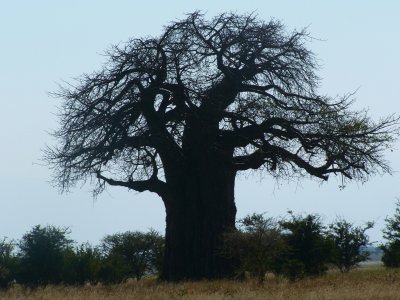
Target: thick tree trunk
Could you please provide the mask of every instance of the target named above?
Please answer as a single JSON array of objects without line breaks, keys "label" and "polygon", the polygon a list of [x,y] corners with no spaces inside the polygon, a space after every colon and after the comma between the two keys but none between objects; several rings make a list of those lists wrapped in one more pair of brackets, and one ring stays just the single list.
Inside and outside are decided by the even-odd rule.
[{"label": "thick tree trunk", "polygon": [[236,208],[234,200],[234,194],[235,172],[221,168],[215,168],[205,162],[201,165],[197,163],[181,178],[177,180],[178,185],[173,188],[173,199],[166,206],[166,242],[165,259],[162,279],[170,281],[221,278],[230,276],[233,272],[233,266],[231,261],[222,255],[222,236],[225,231],[233,229],[235,225]]}]

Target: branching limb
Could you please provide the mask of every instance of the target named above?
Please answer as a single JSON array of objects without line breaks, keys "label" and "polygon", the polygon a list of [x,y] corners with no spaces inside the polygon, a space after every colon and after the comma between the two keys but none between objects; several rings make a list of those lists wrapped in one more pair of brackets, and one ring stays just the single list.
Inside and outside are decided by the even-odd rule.
[{"label": "branching limb", "polygon": [[131,180],[127,181],[121,181],[108,178],[104,176],[99,172],[96,175],[98,179],[102,180],[108,184],[114,186],[121,186],[140,192],[148,191],[156,193],[164,199],[168,193],[168,188],[166,183],[162,181],[155,177],[151,177],[150,179],[146,180],[139,180],[135,181]]}]

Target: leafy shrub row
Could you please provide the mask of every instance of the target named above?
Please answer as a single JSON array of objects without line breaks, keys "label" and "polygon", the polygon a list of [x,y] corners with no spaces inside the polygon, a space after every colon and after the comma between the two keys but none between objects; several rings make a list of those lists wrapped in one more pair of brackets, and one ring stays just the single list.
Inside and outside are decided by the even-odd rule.
[{"label": "leafy shrub row", "polygon": [[[17,242],[3,238],[0,242],[0,288],[5,288],[14,282],[34,287],[50,284],[78,284],[102,282],[107,283],[118,283],[130,278],[140,279],[146,275],[155,275],[161,272],[164,248],[164,237],[152,229],[146,233],[135,231],[108,235],[103,238],[99,246],[93,246],[88,243],[77,245],[69,237],[70,232],[68,228],[36,225]],[[289,216],[279,220],[266,217],[262,214],[252,214],[238,221],[238,230],[225,233],[222,254],[237,264],[237,275],[247,272],[263,281],[267,271],[294,280],[309,276],[318,276],[327,271],[329,265],[335,266],[342,272],[347,272],[369,257],[364,248],[370,244],[366,231],[374,226],[370,221],[364,226],[356,226],[340,217],[326,227],[318,215],[296,215],[289,211]],[[384,235],[388,242],[380,247],[384,253],[382,260],[386,267],[400,267],[400,202],[399,200],[394,217],[386,219]]]},{"label": "leafy shrub row", "polygon": [[35,287],[50,284],[82,284],[89,282],[117,283],[131,277],[140,279],[147,274],[155,274],[159,272],[163,255],[164,238],[153,229],[146,233],[138,232],[128,232],[105,236],[100,246],[94,247],[87,243],[75,247],[73,242],[69,237],[70,231],[66,228],[62,228],[51,226],[44,227],[37,225],[24,235],[18,243],[6,239],[0,240],[0,287],[5,288],[13,281],[29,286]]},{"label": "leafy shrub row", "polygon": [[329,264],[334,265],[343,272],[347,272],[368,258],[368,254],[361,248],[369,244],[368,237],[365,232],[372,227],[373,223],[368,223],[363,227],[358,227],[340,218],[328,226],[323,225],[321,218],[317,215],[309,214],[305,216],[290,213],[289,218],[279,221],[272,218],[266,218],[261,214],[254,214],[239,221],[239,229],[226,234],[224,253],[239,262],[238,274],[246,271],[263,281],[267,272],[271,272],[277,275],[282,275],[294,280],[308,276],[315,276],[320,275],[327,271]]}]

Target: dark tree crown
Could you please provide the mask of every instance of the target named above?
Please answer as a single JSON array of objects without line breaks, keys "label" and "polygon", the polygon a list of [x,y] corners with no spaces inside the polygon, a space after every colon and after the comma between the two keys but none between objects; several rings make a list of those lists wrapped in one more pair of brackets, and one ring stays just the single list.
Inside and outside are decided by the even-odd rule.
[{"label": "dark tree crown", "polygon": [[399,120],[393,115],[374,123],[364,111],[350,111],[351,95],[336,99],[318,94],[319,79],[316,74],[317,65],[313,53],[305,47],[310,38],[306,30],[288,33],[279,21],[263,22],[253,15],[221,14],[209,21],[199,12],[194,12],[185,19],[166,26],[161,36],[153,38],[133,39],[122,46],[116,46],[107,52],[108,62],[100,71],[80,77],[74,84],[62,88],[55,95],[63,99],[60,111],[60,127],[54,134],[60,144],[46,152],[46,158],[55,170],[56,180],[63,190],[80,180],[98,179],[97,191],[101,191],[105,183],[124,186],[137,191],[149,190],[163,196],[167,190],[166,179],[173,170],[181,167],[197,151],[215,158],[222,166],[235,172],[251,169],[259,169],[277,176],[308,173],[313,176],[326,180],[331,173],[342,175],[346,178],[363,180],[376,171],[391,172],[382,156],[383,152],[392,144]]},{"label": "dark tree crown", "polygon": [[389,241],[390,242],[400,241],[400,199],[397,199],[395,212],[393,216],[391,217],[386,217],[385,219],[386,225],[384,230],[383,231],[383,237]]}]

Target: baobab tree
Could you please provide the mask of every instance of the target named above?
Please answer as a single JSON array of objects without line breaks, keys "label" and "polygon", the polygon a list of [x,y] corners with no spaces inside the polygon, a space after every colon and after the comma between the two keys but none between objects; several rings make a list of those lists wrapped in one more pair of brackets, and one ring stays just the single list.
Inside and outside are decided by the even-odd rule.
[{"label": "baobab tree", "polygon": [[181,21],[176,21],[165,27],[160,37],[133,39],[106,52],[109,60],[100,71],[79,77],[75,82],[60,88],[55,94],[63,100],[59,113],[60,127],[53,132],[58,141],[55,147],[47,149],[46,158],[54,171],[55,180],[64,191],[78,182],[88,180],[94,184],[94,193],[100,193],[107,185],[120,186],[140,192],[149,191],[158,194],[164,203],[166,212],[166,249],[162,279],[173,280],[225,277],[232,272],[232,263],[219,254],[223,232],[234,228],[236,211],[234,196],[235,179],[238,173],[252,169],[278,177],[308,174],[326,181],[331,174],[340,175],[347,179],[364,180],[375,172],[391,172],[382,154],[392,144],[398,120],[392,116],[373,122],[364,111],[352,111],[350,96],[334,98],[318,94],[319,79],[316,74],[317,66],[314,54],[305,47],[310,38],[306,31],[287,32],[281,23],[275,20],[264,22],[253,15],[221,14],[208,21],[201,12],[194,12]]}]

